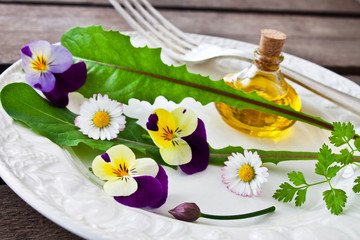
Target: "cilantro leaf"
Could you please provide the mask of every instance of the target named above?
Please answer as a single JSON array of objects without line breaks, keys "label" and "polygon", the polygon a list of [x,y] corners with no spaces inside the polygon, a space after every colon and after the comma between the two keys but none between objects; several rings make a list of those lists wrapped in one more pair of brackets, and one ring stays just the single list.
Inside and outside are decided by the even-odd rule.
[{"label": "cilantro leaf", "polygon": [[280,185],[280,189],[277,189],[273,196],[273,198],[277,199],[278,201],[289,202],[294,198],[294,196],[298,189],[293,186],[290,184],[286,182],[285,182]]},{"label": "cilantro leaf", "polygon": [[302,189],[297,192],[297,196],[295,198],[295,205],[299,207],[300,206],[306,201],[306,198],[307,188],[303,189]]},{"label": "cilantro leaf", "polygon": [[359,177],[355,179],[354,183],[356,183],[353,188],[352,188],[355,193],[360,193],[360,175]]},{"label": "cilantro leaf", "polygon": [[353,162],[353,155],[347,148],[340,150],[341,155],[337,156],[336,158],[336,162],[343,163],[341,164],[347,165],[352,162]]},{"label": "cilantro leaf", "polygon": [[346,123],[335,122],[333,123],[334,129],[331,133],[333,135],[329,137],[330,142],[333,144],[337,147],[338,147],[346,143],[355,136],[355,132],[354,127],[350,122],[346,124]]},{"label": "cilantro leaf", "polygon": [[315,166],[315,173],[319,175],[326,176],[327,176],[329,166],[335,162],[335,154],[333,154],[330,148],[325,144],[324,143],[318,155],[318,161]]},{"label": "cilantro leaf", "polygon": [[340,189],[329,189],[331,190],[324,191],[323,194],[323,199],[326,203],[327,208],[329,209],[331,213],[335,215],[338,215],[342,212],[346,202],[347,198],[345,191],[344,191]]},{"label": "cilantro leaf", "polygon": [[289,181],[290,180],[295,186],[299,186],[304,184],[307,185],[306,181],[302,172],[296,172],[294,171],[288,174]]},{"label": "cilantro leaf", "polygon": [[327,170],[327,176],[328,178],[332,178],[336,176],[337,172],[342,168],[339,166],[331,166],[333,167],[329,167]]},{"label": "cilantro leaf", "polygon": [[360,151],[360,138],[356,138],[358,139],[355,139],[354,144],[358,151]]}]

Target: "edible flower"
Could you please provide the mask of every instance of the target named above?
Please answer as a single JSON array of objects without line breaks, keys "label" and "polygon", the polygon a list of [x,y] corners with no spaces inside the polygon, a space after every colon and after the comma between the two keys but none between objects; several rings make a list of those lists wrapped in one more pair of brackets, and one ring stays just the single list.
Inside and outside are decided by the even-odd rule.
[{"label": "edible flower", "polygon": [[83,102],[83,103],[80,107],[80,115],[75,118],[75,125],[80,128],[79,130],[83,133],[94,139],[109,140],[116,138],[119,132],[124,130],[126,121],[123,112],[123,104],[118,102],[114,100],[109,99],[108,95],[94,94],[93,97]]},{"label": "edible flower", "polygon": [[267,182],[268,173],[268,169],[266,167],[262,167],[262,162],[260,157],[257,152],[251,152],[244,149],[244,154],[238,153],[234,153],[228,157],[228,161],[224,162],[226,166],[222,168],[223,173],[222,178],[223,183],[227,184],[227,188],[232,192],[238,195],[250,197],[260,195],[261,191],[261,185],[265,182]]},{"label": "edible flower", "polygon": [[210,219],[221,220],[232,220],[248,218],[257,216],[261,215],[275,211],[275,207],[274,206],[261,210],[249,213],[242,214],[236,215],[213,215],[202,213],[197,205],[197,204],[191,202],[187,202],[179,205],[173,209],[168,212],[173,215],[176,219],[189,222],[193,222],[197,220],[197,219],[201,217]]},{"label": "edible flower", "polygon": [[43,40],[35,41],[23,47],[21,50],[22,65],[25,72],[25,80],[33,87],[43,92],[46,97],[57,107],[65,107],[68,103],[68,93],[75,91],[81,87],[85,83],[87,75],[86,65],[83,61],[72,65],[73,59],[72,54],[64,47],[60,45],[52,45],[48,42]]},{"label": "edible flower", "polygon": [[131,149],[124,145],[116,145],[107,150],[104,154],[98,156],[93,160],[92,169],[94,174],[101,179],[106,181],[103,188],[106,193],[114,197],[116,201],[127,206],[141,208],[148,207],[157,208],[164,204],[166,200],[168,192],[168,178],[164,169],[152,159],[146,158],[137,159]]},{"label": "edible flower", "polygon": [[191,174],[202,171],[207,168],[209,161],[209,148],[206,137],[206,132],[204,124],[202,120],[197,118],[196,114],[189,109],[180,107],[170,112],[161,108],[154,111],[149,117],[146,126],[151,137],[160,150],[160,155],[167,164],[179,166],[182,171],[187,174]]}]

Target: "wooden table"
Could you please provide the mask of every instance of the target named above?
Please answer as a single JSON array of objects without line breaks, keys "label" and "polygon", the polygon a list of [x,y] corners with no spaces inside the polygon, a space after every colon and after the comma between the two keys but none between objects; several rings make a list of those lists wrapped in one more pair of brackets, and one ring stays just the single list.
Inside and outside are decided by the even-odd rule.
[{"label": "wooden table", "polygon": [[[360,0],[325,0],[319,1],[307,0],[297,1],[275,0],[223,0],[219,1],[211,0],[152,0],[153,5],[159,9],[162,14],[184,31],[189,32],[229,38],[258,44],[261,28],[274,28],[284,32],[288,35],[284,51],[319,64],[360,84]],[[111,6],[106,0],[59,0],[15,1],[1,0],[0,5],[0,73],[20,58],[19,49],[31,41],[42,39],[52,42],[59,42],[61,35],[70,28],[76,26],[101,25],[106,29],[125,31],[133,30]],[[5,183],[1,181],[0,188],[0,239],[78,239],[80,238],[53,223],[34,210],[15,194]]]}]

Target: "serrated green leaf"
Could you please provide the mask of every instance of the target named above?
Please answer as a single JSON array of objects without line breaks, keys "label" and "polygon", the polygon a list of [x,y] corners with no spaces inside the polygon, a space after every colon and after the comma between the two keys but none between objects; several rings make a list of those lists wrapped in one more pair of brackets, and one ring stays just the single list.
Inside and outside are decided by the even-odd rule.
[{"label": "serrated green leaf", "polygon": [[340,166],[331,166],[333,167],[329,167],[327,170],[327,175],[325,175],[329,178],[331,178],[335,177],[338,172],[341,168]]},{"label": "serrated green leaf", "polygon": [[346,148],[341,150],[340,151],[341,154],[335,158],[336,160],[336,162],[338,162],[342,164],[347,165],[352,162],[353,162],[353,154]]},{"label": "serrated green leaf", "polygon": [[318,161],[315,166],[315,173],[319,175],[326,176],[327,176],[327,170],[329,167],[329,166],[335,162],[335,154],[333,154],[331,149],[325,144],[323,144],[323,145],[319,152],[318,157]]},{"label": "serrated green leaf", "polygon": [[78,27],[70,30],[62,36],[61,44],[67,48],[78,61],[85,61],[88,69],[88,76],[85,85],[78,91],[88,98],[95,93],[106,93],[112,99],[125,103],[131,98],[135,98],[153,103],[156,97],[161,96],[178,103],[187,97],[192,97],[204,105],[213,102],[222,102],[237,108],[250,108],[300,121],[329,130],[333,129],[333,125],[319,118],[295,111],[288,106],[280,106],[259,96],[255,92],[246,94],[230,87],[222,81],[211,81],[208,77],[204,77],[198,74],[193,74],[188,72],[185,65],[179,67],[169,66],[163,63],[160,58],[161,49],[136,48],[131,45],[129,37],[114,31],[104,31],[99,25],[85,28]]},{"label": "serrated green leaf", "polygon": [[55,143],[61,146],[76,146],[80,143],[84,143],[92,148],[106,151],[112,146],[118,144],[123,144],[143,153],[147,153],[161,164],[165,164],[162,160],[158,152],[158,148],[149,139],[145,139],[141,136],[148,132],[137,124],[135,119],[127,118],[125,131],[119,133],[118,138],[110,141],[104,141],[91,139],[87,136],[82,134],[74,124],[74,120],[76,115],[65,108],[58,108],[53,106],[46,100],[36,93],[34,89],[27,84],[23,83],[12,83],[4,87],[1,92],[1,104],[5,111],[13,118],[24,123],[37,133],[48,138]]},{"label": "serrated green leaf", "polygon": [[296,192],[297,192],[297,188],[294,187],[290,184],[286,182],[285,182],[281,184],[279,189],[276,190],[273,196],[273,198],[277,199],[278,201],[289,202],[293,199]]},{"label": "serrated green leaf", "polygon": [[295,205],[299,207],[300,206],[304,203],[305,203],[306,199],[307,188],[299,190],[298,190],[296,194],[295,201]]},{"label": "serrated green leaf", "polygon": [[301,186],[299,185],[307,184],[303,174],[302,172],[296,172],[294,171],[288,174],[288,176],[289,180],[296,186]]},{"label": "serrated green leaf", "polygon": [[356,178],[354,182],[355,184],[352,189],[354,189],[352,190],[356,193],[360,193],[360,176]]},{"label": "serrated green leaf", "polygon": [[340,189],[329,189],[331,190],[324,191],[323,194],[323,199],[326,203],[327,208],[329,209],[331,213],[335,215],[339,215],[342,212],[347,200],[346,192]]},{"label": "serrated green leaf", "polygon": [[354,127],[349,121],[349,123],[345,123],[335,122],[334,124],[333,122],[334,129],[331,134],[333,135],[329,138],[329,139],[331,143],[338,147],[344,144],[350,140],[355,136],[355,132]]},{"label": "serrated green leaf", "polygon": [[354,145],[359,152],[360,150],[360,138],[356,138],[354,142]]}]

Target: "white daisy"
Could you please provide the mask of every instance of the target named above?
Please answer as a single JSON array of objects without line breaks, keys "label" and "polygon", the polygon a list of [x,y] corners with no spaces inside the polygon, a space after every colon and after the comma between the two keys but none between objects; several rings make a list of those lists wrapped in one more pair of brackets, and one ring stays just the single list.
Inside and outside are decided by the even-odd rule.
[{"label": "white daisy", "polygon": [[123,115],[123,104],[111,99],[106,95],[102,96],[101,94],[95,95],[83,103],[80,108],[80,115],[75,118],[75,125],[80,128],[79,131],[93,139],[110,140],[117,137],[118,133],[124,130],[126,121]]},{"label": "white daisy", "polygon": [[222,183],[227,184],[227,188],[232,192],[238,195],[251,197],[260,195],[261,191],[261,187],[262,183],[267,182],[268,173],[268,169],[266,167],[262,167],[262,162],[260,157],[257,152],[249,152],[246,150],[244,150],[244,155],[238,153],[234,153],[228,157],[229,161],[224,162],[226,166],[222,168],[223,173],[222,178]]}]

